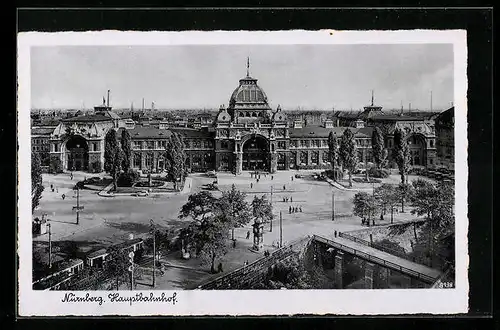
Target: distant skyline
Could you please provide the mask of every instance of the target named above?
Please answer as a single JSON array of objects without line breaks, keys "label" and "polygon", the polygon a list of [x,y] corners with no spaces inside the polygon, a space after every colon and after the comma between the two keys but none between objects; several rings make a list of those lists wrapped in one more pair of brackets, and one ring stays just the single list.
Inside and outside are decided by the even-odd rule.
[{"label": "distant skyline", "polygon": [[31,51],[31,106],[38,109],[90,108],[101,103],[110,89],[110,105],[115,108],[131,108],[140,109],[145,98],[145,108],[150,108],[153,101],[156,109],[216,109],[223,104],[227,106],[231,94],[246,74],[246,61],[250,57],[250,75],[258,80],[258,84],[265,92],[273,109],[279,104],[284,109],[330,110],[335,109],[356,110],[370,104],[372,89],[374,93],[375,104],[390,109],[408,108],[410,102],[412,109],[429,110],[432,96],[433,110],[447,109],[453,100],[453,48],[451,44],[377,45],[221,45],[195,46],[191,45],[161,46],[65,46],[33,47]]}]

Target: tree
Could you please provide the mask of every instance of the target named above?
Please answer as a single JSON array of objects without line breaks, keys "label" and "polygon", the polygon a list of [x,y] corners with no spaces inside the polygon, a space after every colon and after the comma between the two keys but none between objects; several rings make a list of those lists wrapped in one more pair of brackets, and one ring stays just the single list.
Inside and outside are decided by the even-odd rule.
[{"label": "tree", "polygon": [[[369,226],[369,221],[371,216],[375,213],[377,206],[376,208],[376,203],[375,198],[371,195],[365,192],[359,192],[355,194],[353,201],[353,214],[360,217],[362,220],[362,224],[367,223]],[[374,218],[373,221],[374,223]]]},{"label": "tree", "polygon": [[122,130],[121,139],[121,147],[123,154],[122,168],[124,172],[128,172],[130,168],[131,159],[132,155],[131,142],[131,137],[129,132],[126,128]]},{"label": "tree", "polygon": [[227,235],[229,227],[222,217],[218,214],[213,214],[204,218],[200,221],[194,221],[185,229],[181,233],[181,238],[187,241],[187,248],[195,251],[197,257],[200,257],[211,265],[211,272],[215,274],[215,262],[217,258],[222,256],[227,253]]},{"label": "tree", "polygon": [[263,196],[259,198],[259,197],[255,196],[252,202],[252,213],[257,223],[264,223],[269,221],[273,219],[274,216],[272,212],[272,204],[267,199],[265,195],[263,195]]},{"label": "tree", "polygon": [[120,171],[122,163],[122,151],[119,147],[116,131],[114,129],[110,129],[106,135],[105,140],[105,150],[104,157],[105,161],[104,166],[105,171],[111,175],[113,179],[113,188],[116,192],[117,187],[117,183],[118,175]]},{"label": "tree", "polygon": [[109,260],[106,264],[107,269],[111,272],[112,275],[115,279],[116,290],[120,290],[119,289],[120,284],[128,282],[128,268],[130,264],[128,257],[128,253],[124,250],[116,249],[112,247],[108,256]]},{"label": "tree", "polygon": [[405,213],[404,209],[405,201],[407,201],[411,200],[412,188],[413,187],[409,184],[405,183],[400,183],[397,187],[396,191],[396,195],[398,200],[401,204],[401,212]]},{"label": "tree", "polygon": [[42,194],[44,187],[42,183],[42,177],[41,162],[38,153],[32,153],[31,160],[31,182],[32,190],[31,188],[32,196],[32,214],[36,208],[39,204]]},{"label": "tree", "polygon": [[64,172],[63,171],[63,168],[62,163],[59,157],[51,157],[50,160],[49,169],[49,173],[55,174]]},{"label": "tree", "polygon": [[333,132],[330,132],[328,138],[329,158],[330,164],[331,162],[332,169],[334,172],[334,179],[336,182],[336,172],[335,172],[339,157],[339,150],[338,141],[336,135],[333,134]]},{"label": "tree", "polygon": [[234,184],[233,184],[230,191],[223,191],[222,196],[218,201],[219,205],[219,209],[223,218],[228,224],[232,228],[231,233],[231,237],[234,241],[234,228],[242,227],[249,223],[251,219],[251,214],[249,206],[246,200],[246,194],[236,189]]},{"label": "tree", "polygon": [[398,196],[394,185],[385,183],[374,189],[376,190],[374,193],[379,203],[381,210],[381,216],[382,218],[388,208],[389,208],[391,212],[391,225],[393,222],[393,218],[394,208],[399,202]]},{"label": "tree", "polygon": [[348,170],[349,180],[349,186],[352,187],[352,174],[356,168],[358,162],[357,158],[357,154],[355,140],[353,132],[347,128],[344,132],[341,138],[340,149],[340,157],[343,167]]},{"label": "tree", "polygon": [[398,166],[399,171],[401,178],[401,183],[405,184],[405,177],[407,182],[407,175],[409,171],[410,167],[410,152],[408,146],[407,140],[404,134],[400,129],[396,129],[394,133],[395,157],[396,162]]},{"label": "tree", "polygon": [[372,150],[374,162],[379,170],[381,167],[383,162],[384,150],[384,138],[381,130],[379,127],[375,127],[372,133]]},{"label": "tree", "polygon": [[445,182],[434,184],[425,180],[419,179],[412,182],[414,192],[412,196],[413,207],[412,214],[422,215],[426,215],[427,221],[422,232],[423,240],[427,243],[427,247],[419,247],[416,251],[420,249],[422,253],[427,253],[431,267],[433,267],[436,250],[439,255],[441,249],[440,244],[447,241],[446,238],[454,234],[454,189],[453,185]]},{"label": "tree", "polygon": [[188,197],[188,202],[182,206],[181,211],[179,217],[183,219],[190,216],[193,220],[200,222],[206,218],[214,214],[216,210],[217,206],[217,200],[210,192],[202,191],[198,193],[192,194]]},{"label": "tree", "polygon": [[186,156],[184,149],[184,144],[181,136],[173,132],[167,145],[165,154],[166,166],[167,171],[169,180],[174,183],[174,189],[177,190],[178,188],[178,182],[182,183],[186,172],[185,164]]}]

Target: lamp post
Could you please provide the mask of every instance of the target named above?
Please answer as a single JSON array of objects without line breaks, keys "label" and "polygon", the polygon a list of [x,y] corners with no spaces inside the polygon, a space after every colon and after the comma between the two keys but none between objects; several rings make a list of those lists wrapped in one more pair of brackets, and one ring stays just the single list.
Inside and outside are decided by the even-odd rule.
[{"label": "lamp post", "polygon": [[79,216],[80,210],[83,210],[84,208],[84,206],[80,206],[79,199],[80,194],[79,193],[79,188],[78,185],[76,189],[77,191],[77,205],[73,207],[73,210],[76,210],[76,224],[79,225]]},{"label": "lamp post", "polygon": [[282,234],[282,213],[280,210],[280,246],[281,248],[283,246],[282,237],[283,239]]},{"label": "lamp post", "polygon": [[332,221],[336,220],[335,219],[335,195],[333,191],[332,193]]},{"label": "lamp post", "polygon": [[49,268],[53,267],[52,266],[52,256],[51,239],[51,224],[47,224],[48,229],[49,241]]},{"label": "lamp post", "polygon": [[[273,218],[271,215],[270,222],[270,230],[268,231],[272,232],[273,230]],[[270,199],[271,205],[272,207],[273,197],[273,188],[271,185],[271,196],[270,194],[271,198]]]},{"label": "lamp post", "polygon": [[156,227],[154,223],[153,219],[151,219],[150,222],[152,228],[153,236],[153,281],[152,285],[154,289],[155,286],[156,278],[156,272],[155,274],[156,268]]}]

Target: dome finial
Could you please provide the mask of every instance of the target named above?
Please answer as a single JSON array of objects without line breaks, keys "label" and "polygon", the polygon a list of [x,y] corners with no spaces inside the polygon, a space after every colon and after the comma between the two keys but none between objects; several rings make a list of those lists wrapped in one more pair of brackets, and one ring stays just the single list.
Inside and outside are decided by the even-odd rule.
[{"label": "dome finial", "polygon": [[247,77],[249,77],[249,68],[250,66],[249,57],[247,57]]}]

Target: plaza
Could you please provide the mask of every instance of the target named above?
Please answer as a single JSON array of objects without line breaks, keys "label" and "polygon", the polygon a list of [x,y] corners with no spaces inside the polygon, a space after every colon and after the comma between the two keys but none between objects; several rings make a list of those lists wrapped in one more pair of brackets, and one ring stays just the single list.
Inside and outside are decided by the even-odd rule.
[{"label": "plaza", "polygon": [[[187,201],[189,194],[198,192],[214,179],[204,174],[191,174],[190,188],[178,193],[150,195],[145,197],[124,196],[104,197],[100,196],[97,191],[84,189],[80,190],[80,205],[85,207],[80,213],[79,225],[76,224],[76,211],[72,210],[76,202],[76,192],[72,189],[77,182],[89,177],[88,173],[74,171],[73,180],[68,172],[56,175],[44,174],[43,181],[45,188],[39,207],[34,213],[34,217],[46,214],[51,226],[51,236],[53,246],[63,245],[68,242],[74,242],[82,253],[89,253],[124,241],[132,237],[148,238],[151,218],[158,227],[175,231],[188,225],[191,219],[178,219],[180,209]],[[308,235],[320,234],[327,237],[333,237],[335,231],[346,232],[362,228],[359,218],[352,215],[352,198],[357,191],[369,191],[378,184],[361,187],[354,186],[353,190],[336,188],[327,182],[314,179],[313,175],[318,171],[281,171],[275,174],[261,173],[259,183],[249,171],[237,176],[229,173],[219,173],[217,178],[220,191],[213,191],[214,196],[219,197],[222,191],[227,190],[234,184],[238,190],[245,192],[249,204],[255,196],[267,195],[268,200],[272,200],[274,219],[271,223],[264,224],[264,249],[258,253],[251,251],[253,236],[246,238],[247,232],[252,232],[251,222],[247,226],[235,229],[236,248],[232,247],[228,238],[228,252],[221,260],[225,271],[229,271],[260,258],[265,250],[273,251],[278,244],[280,237],[279,223],[280,211],[282,218],[282,234],[283,244]],[[218,275],[209,273],[209,267],[196,258],[184,260],[178,251],[161,256],[161,263],[165,265],[163,275],[157,277],[156,289],[182,289]],[[399,222],[416,218],[407,211],[395,214],[394,220]],[[34,245],[45,245],[48,240],[48,235],[34,236]],[[137,280],[138,288],[141,284],[146,287],[152,281],[147,277]],[[395,173],[383,181],[397,183],[399,177]],[[334,194],[335,220],[332,222],[332,194]],[[302,212],[289,213],[290,207],[302,208]],[[51,184],[55,188],[54,193],[50,188]],[[296,178],[295,174],[300,174],[301,178]],[[62,194],[66,196],[63,201]]]}]

